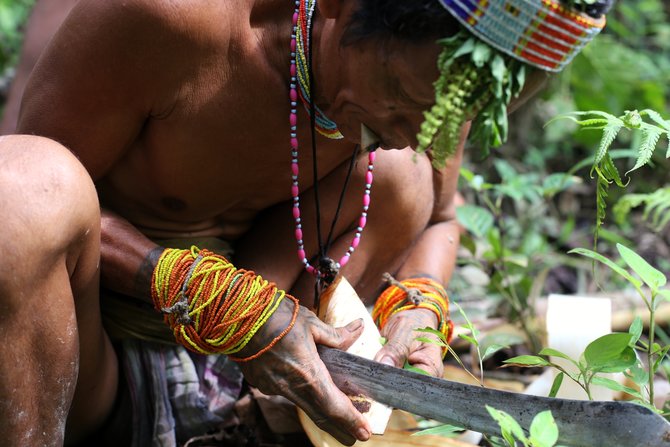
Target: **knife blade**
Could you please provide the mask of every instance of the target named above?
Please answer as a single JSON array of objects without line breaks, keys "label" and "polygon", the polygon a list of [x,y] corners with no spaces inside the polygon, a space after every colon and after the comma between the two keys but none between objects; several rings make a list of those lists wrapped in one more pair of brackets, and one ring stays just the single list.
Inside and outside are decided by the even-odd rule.
[{"label": "knife blade", "polygon": [[670,424],[662,416],[643,406],[626,402],[585,401],[533,396],[496,390],[444,380],[389,366],[324,346],[319,346],[319,354],[337,386],[348,395],[364,395],[380,402],[420,416],[484,433],[500,435],[500,428],[486,410],[485,405],[507,412],[528,432],[533,418],[540,411],[550,410],[559,428],[559,444],[574,447],[614,446],[625,447],[670,447]]}]

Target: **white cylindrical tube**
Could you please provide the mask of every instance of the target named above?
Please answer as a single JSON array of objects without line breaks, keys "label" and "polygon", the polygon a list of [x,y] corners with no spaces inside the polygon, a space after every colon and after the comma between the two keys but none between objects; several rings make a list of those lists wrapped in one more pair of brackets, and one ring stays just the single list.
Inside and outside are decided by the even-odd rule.
[{"label": "white cylindrical tube", "polygon": [[[587,345],[600,336],[611,333],[611,300],[607,298],[591,298],[587,297],[552,294],[548,299],[546,324],[548,341],[548,347],[562,352],[577,362]],[[587,400],[587,394],[582,388],[565,376],[562,385],[556,397]],[[607,388],[592,386],[591,391],[594,400],[613,400],[613,392]],[[576,374],[578,370],[575,365],[562,358],[551,357],[551,361]],[[560,372],[555,371],[554,376]]]}]

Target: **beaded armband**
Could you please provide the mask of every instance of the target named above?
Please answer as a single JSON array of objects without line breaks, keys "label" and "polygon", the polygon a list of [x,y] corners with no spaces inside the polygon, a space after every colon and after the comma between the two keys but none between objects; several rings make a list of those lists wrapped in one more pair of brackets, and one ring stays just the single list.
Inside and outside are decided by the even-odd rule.
[{"label": "beaded armband", "polygon": [[[444,336],[448,344],[451,340],[453,333],[453,324],[449,317],[449,298],[443,286],[430,278],[412,278],[397,282],[388,276],[389,280],[392,284],[381,294],[375,304],[372,314],[373,319],[380,329],[384,327],[390,317],[401,311],[419,308],[424,308],[433,312],[438,320],[438,329]],[[447,354],[445,349],[443,354]]]},{"label": "beaded armband", "polygon": [[285,298],[292,300],[295,306],[292,318],[287,328],[278,335],[266,346],[255,354],[246,358],[230,357],[236,361],[243,362],[257,358],[270,349],[289,332],[295,323],[299,308],[299,301],[252,271],[235,268],[226,258],[207,250],[193,247],[189,250],[166,249],[160,257],[152,275],[152,298],[156,309],[164,314],[164,320],[173,331],[176,341],[190,350],[202,354],[235,354],[242,350],[256,333],[273,314]]}]

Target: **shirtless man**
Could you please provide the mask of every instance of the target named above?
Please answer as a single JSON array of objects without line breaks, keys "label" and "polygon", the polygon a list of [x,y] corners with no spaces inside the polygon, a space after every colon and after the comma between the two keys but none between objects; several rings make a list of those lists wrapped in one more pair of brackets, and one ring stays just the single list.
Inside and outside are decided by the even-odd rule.
[{"label": "shirtless man", "polygon": [[[114,406],[130,379],[118,371],[125,355],[151,356],[155,352],[183,360],[181,353],[149,345],[130,352],[125,344],[113,346],[100,318],[100,283],[112,292],[150,304],[151,275],[158,256],[171,238],[215,237],[234,243],[234,263],[257,272],[311,305],[315,280],[296,259],[291,188],[289,105],[291,19],[296,5],[277,0],[186,1],[128,0],[80,0],[39,62],[26,90],[18,132],[46,137],[12,136],[1,139],[0,199],[5,217],[0,245],[7,258],[0,269],[0,302],[5,315],[0,324],[3,339],[0,394],[0,436],[10,445],[54,445],[82,443],[118,414]],[[423,111],[436,101],[432,83],[438,77],[436,37],[452,35],[460,25],[436,0],[361,3],[357,0],[320,0],[313,18],[312,47],[316,105],[337,125],[344,139],[328,139],[317,134],[318,192],[312,180],[310,123],[305,110],[298,106],[300,189],[306,256],[312,263],[318,256],[318,242],[310,223],[317,219],[313,199],[318,194],[325,229],[333,219],[349,162],[363,123],[379,136],[381,149],[415,146]],[[342,271],[362,297],[374,298],[381,288],[381,274],[388,270],[398,277],[429,276],[446,284],[453,266],[458,230],[454,220],[453,199],[467,126],[463,126],[458,151],[441,170],[431,169],[429,158],[407,151],[378,151],[372,205],[361,244]],[[361,333],[360,323],[336,330],[323,324],[303,307],[292,330],[269,352],[241,366],[246,379],[265,393],[283,395],[304,409],[320,426],[346,444],[370,438],[367,423],[332,382],[316,352],[315,344],[345,348]],[[438,325],[435,315],[423,308],[396,313],[384,329],[388,342],[376,359],[400,367],[405,360],[438,376],[443,371],[439,347],[414,341],[413,328]],[[396,16],[432,21],[430,27],[419,26],[405,40],[383,33],[352,39],[350,25],[354,11],[370,17],[385,8],[396,9]],[[337,260],[349,245],[359,218],[366,163],[358,162],[344,198],[329,254]],[[287,326],[294,308],[284,302],[244,349],[245,356],[257,352]],[[177,426],[150,437],[169,436],[168,446],[185,433],[176,413]],[[139,412],[133,401],[135,424]]]}]

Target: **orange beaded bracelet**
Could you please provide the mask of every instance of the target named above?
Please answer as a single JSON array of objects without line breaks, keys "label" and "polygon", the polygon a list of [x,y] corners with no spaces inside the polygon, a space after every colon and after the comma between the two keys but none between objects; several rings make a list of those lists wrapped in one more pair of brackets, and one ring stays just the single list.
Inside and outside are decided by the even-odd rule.
[{"label": "orange beaded bracelet", "polygon": [[438,331],[443,334],[448,344],[451,340],[453,333],[453,323],[449,318],[449,298],[443,286],[430,278],[412,278],[401,281],[395,281],[390,275],[386,274],[386,278],[391,284],[379,297],[374,306],[372,316],[377,325],[381,330],[385,325],[390,317],[401,311],[419,308],[424,308],[433,312],[438,320]]},{"label": "orange beaded bracelet", "polygon": [[152,277],[152,298],[156,309],[162,312],[166,323],[172,328],[176,341],[192,351],[204,354],[221,354],[232,355],[242,350],[256,333],[273,314],[284,299],[289,298],[294,304],[293,316],[287,328],[278,335],[265,347],[253,355],[245,358],[230,357],[239,362],[253,360],[269,350],[291,330],[295,323],[299,309],[298,300],[281,290],[277,286],[251,271],[236,268],[224,257],[207,250],[193,247],[189,250],[166,249],[160,257]]}]

